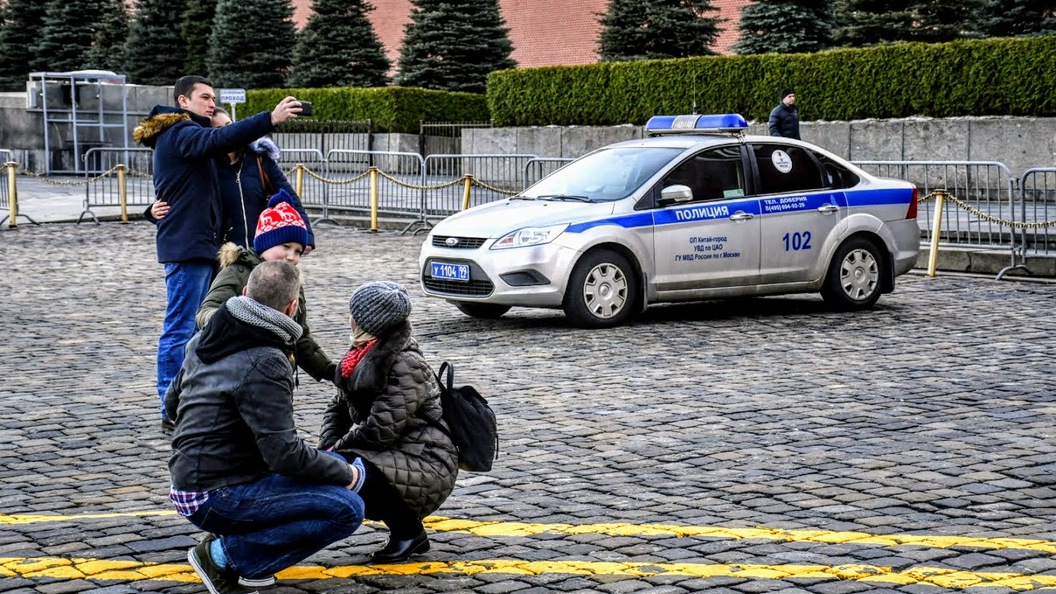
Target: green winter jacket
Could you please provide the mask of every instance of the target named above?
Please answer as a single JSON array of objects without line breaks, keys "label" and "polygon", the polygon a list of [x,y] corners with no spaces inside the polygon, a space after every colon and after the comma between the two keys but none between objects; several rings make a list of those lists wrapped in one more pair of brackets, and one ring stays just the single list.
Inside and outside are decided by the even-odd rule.
[{"label": "green winter jacket", "polygon": [[[231,297],[240,296],[247,284],[252,269],[264,260],[254,251],[229,242],[220,247],[219,258],[220,270],[211,285],[206,298],[197,311],[195,320],[198,330],[202,329],[217,310]],[[336,367],[324,350],[317,344],[310,332],[307,322],[306,301],[302,284],[300,291],[298,308],[294,318],[302,328],[302,334],[295,344],[295,357],[297,365],[317,381],[325,380],[333,381]]]}]

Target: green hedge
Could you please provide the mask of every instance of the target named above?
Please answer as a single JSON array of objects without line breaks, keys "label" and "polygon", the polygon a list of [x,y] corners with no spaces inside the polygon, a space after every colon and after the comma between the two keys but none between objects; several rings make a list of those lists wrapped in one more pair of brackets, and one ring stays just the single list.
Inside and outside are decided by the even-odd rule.
[{"label": "green hedge", "polygon": [[490,119],[485,96],[471,93],[438,91],[400,87],[373,88],[273,89],[248,91],[246,104],[238,106],[238,112],[241,116],[272,110],[281,99],[290,95],[313,103],[313,120],[373,120],[374,131],[381,132],[419,133],[419,120],[440,121],[486,121]]},{"label": "green hedge", "polygon": [[750,120],[764,121],[777,102],[780,89],[790,86],[796,90],[801,120],[843,120],[917,116],[948,117],[973,115],[1056,116],[1056,35],[1025,38],[964,41],[941,44],[903,43],[864,49],[842,49],[810,54],[708,57],[495,71],[488,77],[487,102],[496,126],[643,124],[652,114],[692,114],[695,102],[698,113],[740,113]]}]

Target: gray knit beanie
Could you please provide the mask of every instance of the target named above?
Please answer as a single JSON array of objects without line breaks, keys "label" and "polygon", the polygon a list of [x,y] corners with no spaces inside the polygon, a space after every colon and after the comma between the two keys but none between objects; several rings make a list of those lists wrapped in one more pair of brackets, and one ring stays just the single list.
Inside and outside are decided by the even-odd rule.
[{"label": "gray knit beanie", "polygon": [[411,302],[406,290],[402,285],[389,281],[380,281],[365,284],[356,289],[351,296],[349,303],[350,314],[360,328],[369,333],[376,336],[388,329],[401,323],[407,319],[411,310]]}]

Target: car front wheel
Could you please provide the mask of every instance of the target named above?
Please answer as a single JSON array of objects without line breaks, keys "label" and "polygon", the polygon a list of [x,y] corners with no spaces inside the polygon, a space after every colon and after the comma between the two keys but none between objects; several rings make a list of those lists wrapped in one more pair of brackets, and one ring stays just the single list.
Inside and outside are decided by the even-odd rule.
[{"label": "car front wheel", "polygon": [[564,301],[564,312],[577,325],[583,327],[609,327],[618,325],[626,320],[632,313],[634,299],[637,289],[637,280],[629,262],[624,256],[609,250],[600,250],[586,255],[576,265],[570,278]]},{"label": "car front wheel", "polygon": [[860,237],[848,239],[838,248],[830,265],[822,292],[822,296],[828,303],[842,310],[857,310],[866,309],[874,305],[880,296],[883,279],[886,273],[884,256],[874,243]]}]

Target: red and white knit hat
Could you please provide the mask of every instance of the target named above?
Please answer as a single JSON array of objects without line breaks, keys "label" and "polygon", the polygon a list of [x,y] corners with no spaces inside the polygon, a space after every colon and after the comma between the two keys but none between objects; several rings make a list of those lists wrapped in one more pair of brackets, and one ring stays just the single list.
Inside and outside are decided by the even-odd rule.
[{"label": "red and white knit hat", "polygon": [[307,246],[308,236],[306,224],[302,218],[292,205],[292,198],[286,191],[281,189],[268,201],[268,206],[261,214],[258,220],[253,246],[257,254],[262,254],[272,247],[290,242],[300,243],[303,247]]}]

